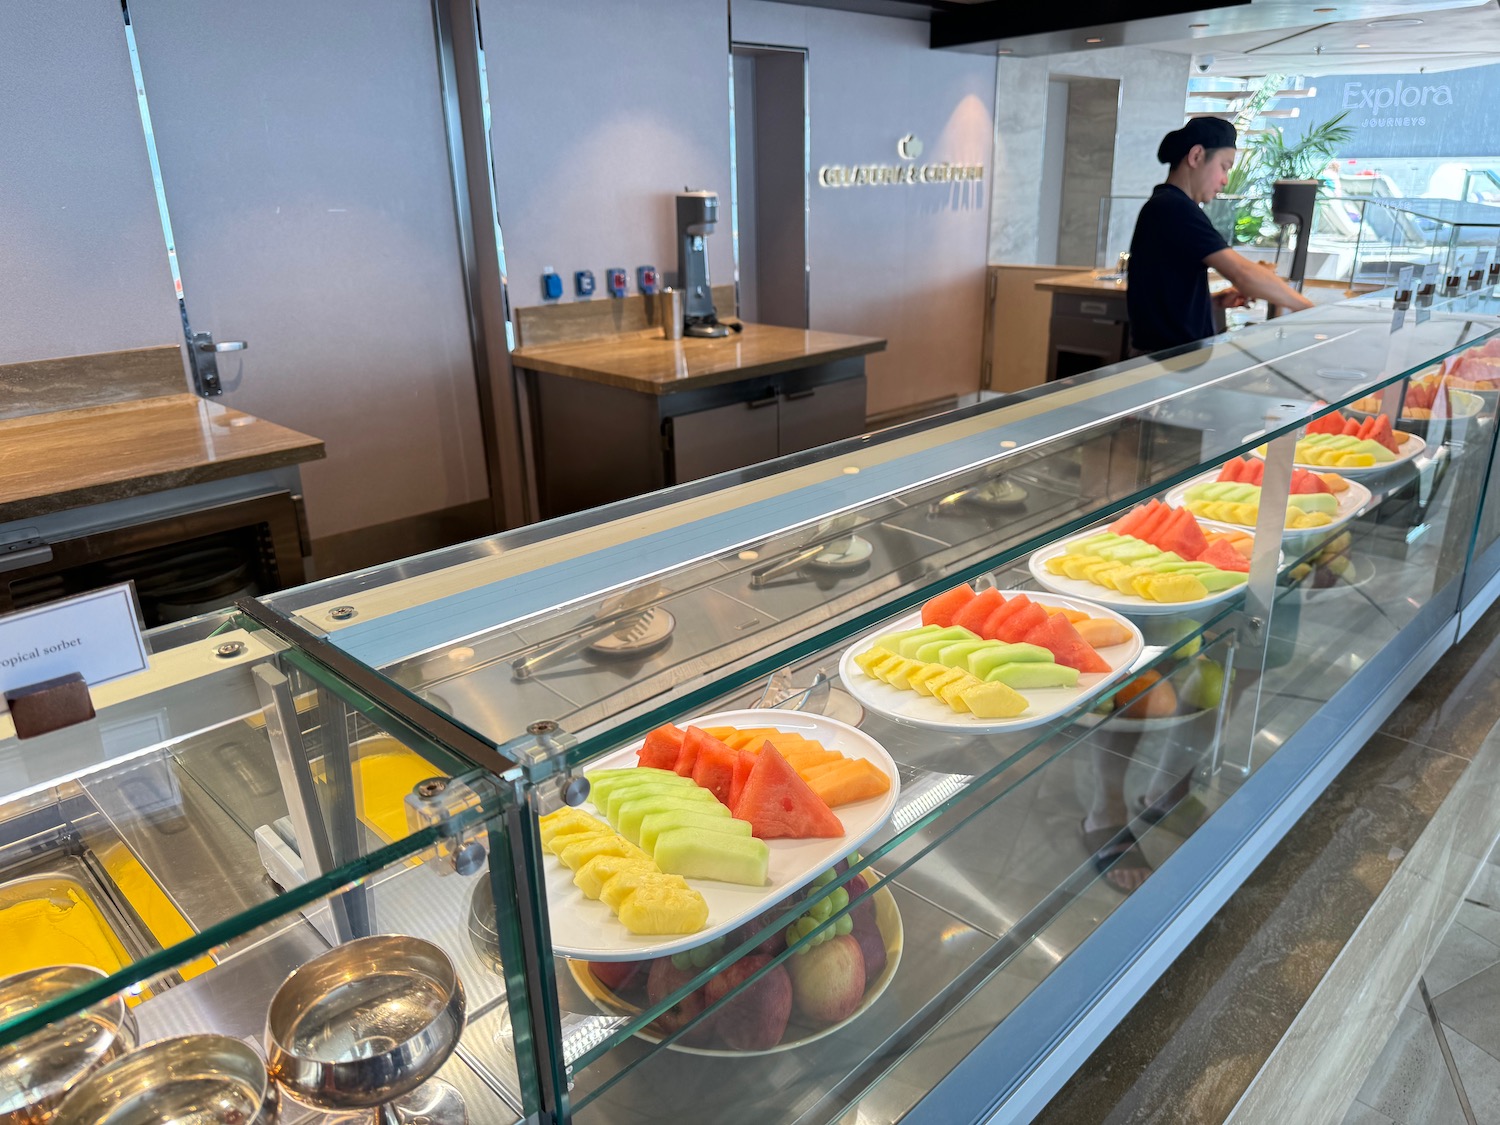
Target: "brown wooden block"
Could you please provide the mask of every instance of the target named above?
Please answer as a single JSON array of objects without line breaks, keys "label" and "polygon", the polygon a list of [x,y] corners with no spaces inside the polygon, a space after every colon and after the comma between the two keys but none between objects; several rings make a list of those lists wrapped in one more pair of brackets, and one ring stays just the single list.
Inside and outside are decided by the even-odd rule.
[{"label": "brown wooden block", "polygon": [[5,696],[18,738],[23,740],[95,718],[95,711],[86,682],[81,674],[73,673],[7,692]]}]

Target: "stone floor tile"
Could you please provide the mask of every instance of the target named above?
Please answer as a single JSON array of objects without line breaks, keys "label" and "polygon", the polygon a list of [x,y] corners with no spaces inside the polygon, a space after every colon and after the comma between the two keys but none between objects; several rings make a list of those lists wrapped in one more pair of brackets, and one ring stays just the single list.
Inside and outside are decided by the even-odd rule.
[{"label": "stone floor tile", "polygon": [[1500,1061],[1452,1028],[1445,1025],[1445,1034],[1453,1060],[1476,1120],[1481,1125],[1497,1125],[1500,1121]]},{"label": "stone floor tile", "polygon": [[1500,1059],[1500,965],[1496,965],[1471,977],[1460,987],[1453,988],[1434,998],[1434,1006],[1441,1020],[1469,1041],[1495,1058]]},{"label": "stone floor tile", "polygon": [[1500,904],[1496,904],[1496,908],[1478,905],[1472,901],[1466,901],[1460,905],[1456,920],[1457,924],[1464,926],[1500,948]]},{"label": "stone floor tile", "polygon": [[1341,1125],[1399,1125],[1393,1119],[1370,1106],[1356,1100],[1350,1107]]},{"label": "stone floor tile", "polygon": [[1449,927],[1424,973],[1430,995],[1437,997],[1490,967],[1500,963],[1500,947],[1466,926],[1456,922]]},{"label": "stone floor tile", "polygon": [[1465,1119],[1428,1016],[1403,1008],[1396,1028],[1356,1098],[1400,1125],[1461,1125]]}]

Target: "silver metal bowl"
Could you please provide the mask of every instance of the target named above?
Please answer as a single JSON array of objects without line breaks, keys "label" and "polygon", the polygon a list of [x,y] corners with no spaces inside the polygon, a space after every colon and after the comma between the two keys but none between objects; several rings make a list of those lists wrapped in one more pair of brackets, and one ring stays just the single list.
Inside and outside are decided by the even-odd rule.
[{"label": "silver metal bowl", "polygon": [[465,1022],[465,996],[451,959],[436,945],[410,936],[383,935],[353,940],[313,959],[294,971],[278,989],[268,1012],[265,1040],[272,1074],[296,1102],[323,1110],[375,1109],[375,1121],[398,1121],[403,1117],[386,1105],[413,1092],[436,1073],[457,1045]]},{"label": "silver metal bowl", "polygon": [[[134,1047],[138,1041],[135,1021],[121,997],[115,996],[71,1015],[65,1016],[16,1042],[0,1047],[0,1125],[40,1125],[51,1120],[70,1087]],[[0,1022],[6,1022],[101,980],[106,974],[93,966],[67,965],[32,969],[0,980]]]},{"label": "silver metal bowl", "polygon": [[90,1076],[63,1101],[51,1125],[271,1125],[279,1120],[280,1098],[262,1059],[250,1045],[225,1035],[201,1034],[160,1040],[128,1054]]}]

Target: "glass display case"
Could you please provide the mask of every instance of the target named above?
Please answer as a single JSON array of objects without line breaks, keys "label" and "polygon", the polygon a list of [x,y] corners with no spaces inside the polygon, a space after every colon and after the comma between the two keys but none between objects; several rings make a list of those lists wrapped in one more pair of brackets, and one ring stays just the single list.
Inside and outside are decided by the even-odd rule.
[{"label": "glass display case", "polygon": [[0,983],[0,1069],[77,1020],[126,1029],[73,1068],[149,1074],[164,1048],[130,1046],[177,1035],[204,1060],[255,1048],[240,1068],[202,1061],[203,1075],[251,1072],[243,1117],[279,1097],[283,1121],[399,1101],[403,1120],[769,1121],[1025,1119],[1039,1108],[1287,829],[1498,586],[1474,567],[1493,552],[1496,395],[1450,395],[1443,375],[1500,343],[1493,301],[1436,300],[1417,316],[1382,297],[1316,309],[1188,348],[705,481],[275,595],[153,636],[153,671],[97,692],[98,719],[37,739],[0,741],[7,799],[0,807],[0,908],[57,917],[58,934],[10,951],[9,975],[87,960],[99,974],[49,990]]},{"label": "glass display case", "polygon": [[1354,228],[1348,275],[1352,285],[1375,288],[1396,285],[1402,269],[1411,268],[1417,276],[1430,266],[1440,292],[1450,277],[1459,278],[1450,288],[1466,284],[1470,270],[1487,268],[1500,242],[1500,207],[1449,199],[1406,199],[1373,197],[1336,200],[1337,208]]}]

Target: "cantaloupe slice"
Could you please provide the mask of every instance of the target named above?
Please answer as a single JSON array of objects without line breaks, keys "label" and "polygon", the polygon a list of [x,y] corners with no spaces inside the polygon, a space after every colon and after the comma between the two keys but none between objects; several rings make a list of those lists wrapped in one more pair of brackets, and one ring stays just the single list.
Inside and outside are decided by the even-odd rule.
[{"label": "cantaloupe slice", "polygon": [[854,759],[847,761],[809,781],[810,787],[831,807],[880,796],[889,790],[890,782],[885,772],[866,759]]}]

